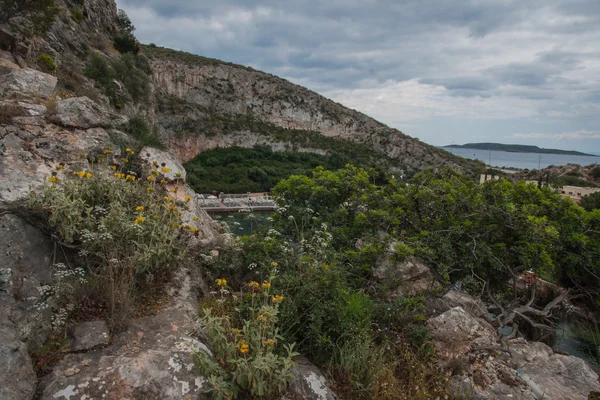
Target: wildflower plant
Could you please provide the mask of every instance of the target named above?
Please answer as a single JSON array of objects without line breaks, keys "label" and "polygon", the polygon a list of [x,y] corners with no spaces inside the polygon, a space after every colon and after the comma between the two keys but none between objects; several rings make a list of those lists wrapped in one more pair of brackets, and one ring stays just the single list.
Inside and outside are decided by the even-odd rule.
[{"label": "wildflower plant", "polygon": [[[86,265],[92,281],[98,286],[109,288],[105,302],[109,303],[110,320],[115,324],[126,319],[126,305],[131,305],[135,292],[167,275],[184,255],[186,250],[185,238],[194,232],[190,229],[183,229],[179,214],[170,208],[177,208],[174,201],[166,201],[159,192],[147,191],[145,179],[137,179],[135,172],[125,169],[125,162],[119,168],[110,161],[114,150],[106,148],[100,156],[90,157],[98,162],[91,164],[91,168],[71,171],[63,163],[40,192],[31,192],[29,204],[32,210],[42,216],[54,231],[60,242],[78,250],[82,265]],[[134,152],[130,149],[126,149],[124,159],[133,160]],[[149,187],[154,189],[154,182]]]},{"label": "wildflower plant", "polygon": [[[271,280],[260,283],[252,281],[246,285],[244,297],[249,306],[244,318],[238,318],[232,313],[214,314],[211,308],[203,309],[204,315],[199,321],[199,326],[206,334],[212,345],[213,356],[202,350],[193,355],[199,371],[209,379],[210,386],[209,390],[216,399],[229,399],[238,398],[248,395],[259,398],[275,398],[283,393],[293,378],[291,371],[295,364],[292,358],[299,354],[294,351],[294,344],[286,345],[277,327],[279,306],[284,300],[284,296],[272,294]],[[227,280],[219,279],[217,283],[222,296],[226,288]],[[237,302],[237,299],[232,297],[232,301]]]}]

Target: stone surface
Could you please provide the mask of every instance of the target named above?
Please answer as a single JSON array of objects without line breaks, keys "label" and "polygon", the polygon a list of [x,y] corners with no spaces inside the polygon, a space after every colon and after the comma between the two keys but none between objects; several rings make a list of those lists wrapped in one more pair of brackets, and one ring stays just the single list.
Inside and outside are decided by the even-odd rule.
[{"label": "stone surface", "polygon": [[0,76],[8,74],[12,72],[20,69],[20,67],[16,64],[11,61],[4,58],[0,58]]},{"label": "stone surface", "polygon": [[186,271],[181,271],[175,276],[170,292],[173,298],[158,314],[131,320],[127,330],[116,335],[110,345],[106,347],[82,353],[70,354],[60,361],[51,374],[41,381],[41,399],[55,400],[94,399],[136,399],[161,400],[210,399],[205,393],[207,385],[207,379],[198,375],[193,362],[192,353],[196,351],[209,351],[207,347],[189,333],[194,332],[197,300],[190,276]]},{"label": "stone surface", "polygon": [[55,89],[57,84],[57,77],[31,69],[18,69],[0,77],[0,94],[4,93],[15,92],[32,95],[38,95],[44,97],[49,97]]},{"label": "stone surface", "polygon": [[18,400],[31,399],[35,393],[37,378],[32,366],[31,360],[28,354],[26,345],[20,340],[16,327],[12,326],[9,321],[4,320],[0,320],[0,400]]},{"label": "stone surface", "polygon": [[433,275],[428,267],[414,257],[409,257],[400,262],[396,262],[391,259],[394,253],[394,242],[389,247],[387,252],[378,259],[377,264],[373,271],[373,275],[382,283],[391,289],[391,294],[401,296],[409,294],[416,294],[436,288],[438,286]]},{"label": "stone surface", "polygon": [[127,122],[127,117],[117,115],[112,113],[102,106],[87,97],[75,97],[66,99],[57,102],[52,121],[62,126],[70,128],[85,129],[100,127],[110,128],[119,126]]},{"label": "stone surface", "polygon": [[294,379],[291,383],[285,398],[299,400],[333,400],[338,398],[328,385],[325,376],[307,359],[301,356],[296,361],[298,365],[291,371],[294,375]]},{"label": "stone surface", "polygon": [[[54,252],[54,246],[51,240],[37,229],[16,215],[8,213],[0,216],[0,269],[3,282],[0,282],[0,321],[11,321],[18,333],[20,339],[39,346],[43,343],[50,328],[48,315],[42,314],[43,318],[37,318],[35,311],[30,307],[41,299],[40,287],[50,283],[52,279],[52,263],[56,256]],[[0,334],[0,343],[5,339]],[[57,263],[61,259],[56,257]]]},{"label": "stone surface", "polygon": [[483,318],[487,315],[487,310],[485,306],[481,300],[475,298],[467,293],[450,290],[441,299],[451,308],[460,306],[464,310],[476,317]]},{"label": "stone surface", "polygon": [[74,352],[85,350],[89,350],[108,345],[110,340],[109,329],[105,321],[89,321],[76,324],[69,329],[69,351]]},{"label": "stone surface", "polygon": [[[150,170],[154,169],[159,171],[163,175],[165,179],[171,182],[174,181],[180,181],[184,182],[186,178],[186,173],[185,169],[179,160],[171,153],[147,146],[140,151],[139,155],[141,159],[145,174],[144,178],[150,174]],[[169,172],[163,172],[161,168],[168,168]],[[158,166],[153,166],[153,161],[156,161]]]}]

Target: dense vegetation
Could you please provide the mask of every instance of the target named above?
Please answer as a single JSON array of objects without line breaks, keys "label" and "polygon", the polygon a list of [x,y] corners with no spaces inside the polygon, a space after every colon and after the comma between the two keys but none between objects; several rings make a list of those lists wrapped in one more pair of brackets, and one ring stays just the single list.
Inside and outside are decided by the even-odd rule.
[{"label": "dense vegetation", "polygon": [[552,154],[574,155],[591,156],[588,154],[576,151],[570,151],[555,149],[541,148],[537,146],[512,144],[488,143],[468,143],[464,145],[450,145],[445,147],[456,148],[462,148],[486,150],[500,151],[529,153]]},{"label": "dense vegetation", "polygon": [[[219,148],[201,153],[192,160],[185,164],[188,182],[197,193],[210,193],[214,191],[229,193],[268,192],[280,181],[294,175],[309,175],[314,168],[321,166],[333,170],[338,169],[351,162],[359,166],[368,167],[376,165],[376,158],[372,151],[350,142],[340,141],[337,151],[333,151],[327,155],[322,155],[313,153],[281,152],[274,152],[269,146],[255,146],[251,149],[238,147]],[[375,172],[375,178],[379,183],[384,179],[385,173],[381,169]],[[329,142],[325,139],[323,144],[311,141],[308,144],[323,148]]]},{"label": "dense vegetation", "polygon": [[[231,248],[217,259],[210,259],[207,266],[215,277],[226,278],[232,289],[245,291],[246,282],[270,280],[286,300],[280,305],[279,322],[285,342],[297,344],[299,349],[328,370],[342,392],[348,391],[348,398],[415,399],[443,398],[448,389],[446,372],[438,370],[425,326],[423,297],[404,296],[391,301],[385,294],[388,289],[373,275],[374,268],[389,259],[392,265],[414,255],[423,260],[436,272],[440,281],[479,294],[485,293],[492,302],[508,309],[530,295],[515,291],[511,283],[514,276],[527,270],[532,270],[564,286],[585,295],[589,305],[594,305],[600,294],[600,209],[589,212],[549,190],[522,182],[494,181],[479,186],[469,178],[446,169],[421,172],[407,182],[392,181],[384,185],[373,185],[368,171],[349,166],[336,172],[317,168],[312,176],[293,176],[279,183],[274,189],[281,207],[273,219],[271,228],[233,242]],[[244,307],[232,307],[222,312],[232,318],[244,319]],[[514,326],[527,333],[532,321],[515,316]],[[502,320],[495,319],[496,326],[504,325]]]}]

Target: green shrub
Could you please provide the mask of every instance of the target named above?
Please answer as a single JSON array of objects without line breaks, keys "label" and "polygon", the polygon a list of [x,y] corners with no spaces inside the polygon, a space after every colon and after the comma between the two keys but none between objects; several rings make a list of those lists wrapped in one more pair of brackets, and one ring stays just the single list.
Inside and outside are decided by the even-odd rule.
[{"label": "green shrub", "polygon": [[139,141],[142,146],[149,146],[159,148],[163,148],[164,146],[153,132],[151,127],[145,119],[141,117],[137,116],[130,119],[124,129],[126,133],[132,136]]},{"label": "green shrub", "polygon": [[114,46],[116,50],[123,54],[126,53],[131,53],[135,54],[139,53],[140,49],[136,38],[131,34],[120,34],[115,37]]},{"label": "green shrub", "polygon": [[55,72],[56,70],[56,64],[53,58],[50,56],[46,54],[41,54],[38,59],[43,69],[47,72]]},{"label": "green shrub", "polygon": [[192,232],[194,228],[183,229],[176,208],[171,198],[163,198],[153,184],[146,186],[145,180],[139,183],[135,176],[124,172],[129,170],[129,165],[133,160],[133,153],[129,148],[119,167],[113,164],[114,169],[109,169],[108,159],[113,151],[106,149],[106,154],[90,156],[96,163],[92,170],[69,171],[60,163],[41,192],[32,192],[30,198],[30,208],[44,219],[62,242],[78,250],[79,260],[94,279],[89,282],[102,288],[98,302],[107,305],[107,318],[113,328],[122,327],[132,311],[139,294],[151,289],[169,274],[186,252],[185,232]]},{"label": "green shrub", "polygon": [[71,17],[76,23],[80,23],[83,19],[84,15],[83,16],[83,11],[82,7],[74,6],[76,7],[71,8]]},{"label": "green shrub", "polygon": [[[214,358],[202,349],[194,355],[196,364],[201,373],[208,377],[210,385],[208,391],[213,393],[213,397],[219,399],[244,398],[248,395],[263,398],[275,398],[283,393],[293,378],[291,371],[295,364],[292,360],[298,354],[293,351],[294,345],[286,345],[278,331],[278,303],[284,300],[282,296],[270,294],[271,283],[266,281],[261,284],[257,282],[250,282],[247,294],[249,305],[247,318],[243,319],[236,323],[236,318],[227,314],[220,316],[212,314],[211,309],[203,309],[204,315],[200,321],[200,326],[210,340]],[[217,282],[223,297],[228,292],[225,288],[226,280],[220,278]]]},{"label": "green shrub", "polygon": [[580,201],[580,206],[587,210],[587,211],[591,211],[595,209],[600,209],[600,192],[596,192],[582,197]]}]

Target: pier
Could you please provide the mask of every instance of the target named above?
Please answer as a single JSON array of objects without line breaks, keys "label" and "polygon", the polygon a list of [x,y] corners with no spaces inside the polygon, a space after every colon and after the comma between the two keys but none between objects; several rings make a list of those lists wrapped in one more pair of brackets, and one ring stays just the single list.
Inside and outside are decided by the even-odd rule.
[{"label": "pier", "polygon": [[219,196],[198,194],[196,197],[197,202],[205,211],[213,213],[268,211],[273,211],[277,210],[277,206],[273,197],[266,193],[227,194],[221,193]]}]

